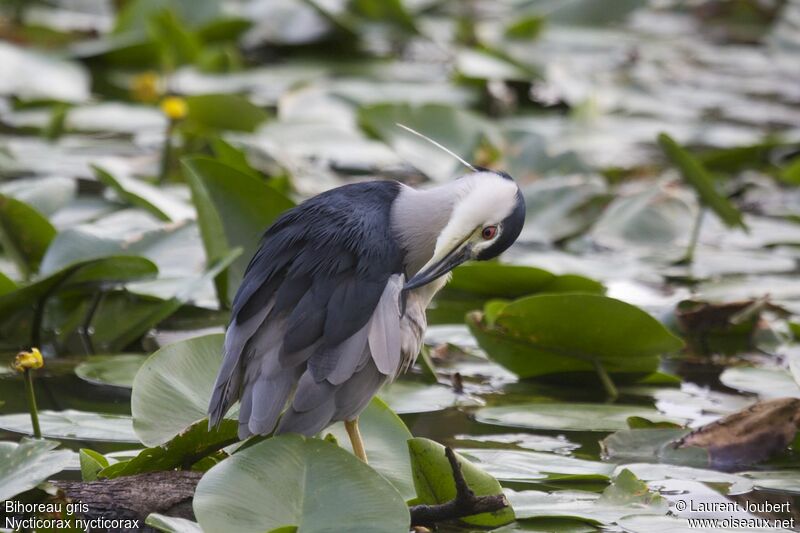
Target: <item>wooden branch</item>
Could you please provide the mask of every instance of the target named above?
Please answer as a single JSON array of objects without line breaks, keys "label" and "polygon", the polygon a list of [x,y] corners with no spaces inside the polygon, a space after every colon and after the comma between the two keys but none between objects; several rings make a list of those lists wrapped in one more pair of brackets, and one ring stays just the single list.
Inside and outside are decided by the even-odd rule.
[{"label": "wooden branch", "polygon": [[113,479],[88,482],[57,480],[51,482],[62,491],[70,501],[86,504],[89,512],[84,515],[89,518],[98,517],[125,519],[139,519],[143,522],[147,515],[153,512],[194,520],[192,508],[192,500],[196,485],[202,476],[202,472],[182,471],[164,471],[140,474]]},{"label": "wooden branch", "polygon": [[451,448],[447,447],[445,453],[450,464],[456,489],[456,496],[446,503],[433,505],[418,505],[410,507],[411,526],[429,526],[437,523],[482,513],[497,511],[509,506],[508,502],[503,494],[486,496],[476,496],[468,486],[455,454]]}]

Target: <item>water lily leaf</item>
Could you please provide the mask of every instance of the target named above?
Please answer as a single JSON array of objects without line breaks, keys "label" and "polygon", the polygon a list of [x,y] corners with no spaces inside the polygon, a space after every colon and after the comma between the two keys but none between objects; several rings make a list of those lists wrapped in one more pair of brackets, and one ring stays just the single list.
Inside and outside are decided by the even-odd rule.
[{"label": "water lily leaf", "polygon": [[213,260],[220,257],[233,247],[243,248],[242,256],[229,268],[225,284],[217,283],[218,291],[227,285],[227,295],[232,298],[243,276],[250,259],[253,255],[263,232],[282,212],[294,206],[293,202],[260,179],[209,158],[193,157],[182,160],[191,189],[193,199],[198,211],[198,220],[207,256]]},{"label": "water lily leaf", "polygon": [[82,481],[95,481],[97,478],[97,474],[103,469],[109,466],[109,462],[107,458],[101,454],[91,449],[79,449],[79,456],[81,475]]},{"label": "water lily leaf", "polygon": [[145,31],[148,22],[154,14],[167,10],[171,11],[190,25],[195,25],[208,22],[218,17],[221,11],[219,0],[201,0],[197,1],[189,0],[135,0],[126,3],[118,15],[114,29],[114,33],[141,33]]},{"label": "water lily leaf", "polygon": [[138,354],[117,354],[113,355],[102,355],[90,356],[74,368],[77,376],[86,381],[96,384],[130,388],[137,372],[147,358],[146,356]]},{"label": "water lily leaf", "polygon": [[[526,221],[520,237],[525,242],[533,241],[550,243],[581,234],[595,223],[613,197],[608,191],[608,187],[602,179],[596,176],[587,177],[583,175],[562,176],[560,171],[554,179],[540,179],[524,186],[522,190],[526,205]],[[530,150],[524,150],[521,155],[530,157]],[[524,176],[511,174],[519,179]],[[531,165],[526,161],[526,168]],[[543,153],[541,159],[547,156]]]},{"label": "water lily leaf", "polygon": [[[411,456],[411,462],[418,501],[423,504],[440,504],[452,500],[457,494],[451,466],[445,454],[445,447],[426,438],[415,438],[408,441],[408,449]],[[496,479],[458,454],[455,454],[468,485],[477,496],[481,496],[502,494],[502,488]],[[459,520],[472,525],[495,527],[504,525],[515,520],[514,511],[510,506],[497,511],[465,517]]]},{"label": "water lily leaf", "polygon": [[57,212],[74,201],[77,191],[77,183],[75,179],[62,176],[46,176],[48,177],[19,179],[0,184],[0,193],[16,199],[26,204],[46,217],[51,217]]},{"label": "water lily leaf", "polygon": [[145,520],[145,524],[159,531],[166,533],[204,533],[198,523],[187,519],[159,514],[160,513],[150,513]]},{"label": "water lily leaf", "polygon": [[797,470],[790,470],[766,471],[750,471],[740,472],[739,474],[752,480],[756,488],[774,491],[787,492],[795,494],[800,494],[800,478],[797,474]]},{"label": "water lily leaf", "polygon": [[672,479],[690,481],[697,481],[719,485],[727,486],[726,494],[738,494],[752,490],[753,482],[742,475],[726,473],[708,469],[677,465],[645,463],[629,463],[616,468],[616,474],[624,469],[628,469],[638,478],[645,481],[659,481]]},{"label": "water lily leaf", "polygon": [[0,315],[9,316],[14,312],[24,308],[29,308],[31,303],[39,300],[46,295],[51,293],[59,288],[74,288],[94,284],[101,282],[124,281],[150,276],[154,276],[157,272],[156,266],[150,261],[141,257],[127,256],[111,256],[99,259],[92,259],[71,264],[29,285],[21,286],[0,296]]},{"label": "water lily leaf", "polygon": [[247,448],[220,463],[207,472],[198,484],[193,503],[195,514],[202,529],[209,533],[234,531],[259,533],[293,527],[308,533],[328,531],[358,531],[367,523],[371,531],[391,533],[408,530],[410,518],[405,502],[389,482],[354,456],[330,442],[288,434],[268,439]]},{"label": "water lily leaf", "polygon": [[721,383],[733,389],[756,394],[765,399],[788,397],[800,398],[800,386],[793,378],[790,372],[781,368],[735,367],[724,369],[719,379]]},{"label": "water lily leaf", "polygon": [[661,133],[658,138],[659,143],[667,156],[677,166],[686,182],[694,188],[703,204],[712,209],[719,218],[729,227],[739,227],[743,229],[747,228],[738,209],[725,197],[716,192],[714,181],[712,177],[699,161],[684,148],[679,145],[667,134]]},{"label": "water lily leaf", "polygon": [[63,470],[72,463],[73,453],[69,450],[53,450],[61,443],[45,440],[24,438],[18,443],[4,441],[0,443],[0,500],[6,501],[21,493],[33,488],[53,475]]},{"label": "water lily leaf", "polygon": [[120,197],[131,204],[146,210],[162,220],[169,221],[179,221],[194,218],[194,210],[186,203],[173,197],[166,191],[135,178],[123,176],[115,176],[94,165],[94,170],[98,180],[114,190]]},{"label": "water lily leaf", "polygon": [[131,401],[131,407],[134,431],[146,446],[155,446],[166,442],[189,426],[206,417],[206,411],[218,368],[221,363],[223,335],[213,334],[194,338],[168,345],[153,353],[140,369],[134,380]]},{"label": "water lily leaf", "polygon": [[203,128],[219,130],[228,130],[250,132],[254,131],[258,125],[268,118],[268,113],[242,96],[231,94],[205,94],[186,97],[186,103],[188,108],[187,121]]},{"label": "water lily leaf", "polygon": [[485,407],[475,411],[476,420],[487,424],[539,429],[581,431],[611,431],[627,429],[628,417],[637,416],[653,421],[669,421],[673,422],[681,420],[662,415],[655,409],[643,406],[611,404],[573,403],[548,403],[538,402]]},{"label": "water lily leaf", "polygon": [[469,314],[467,323],[483,349],[497,362],[524,378],[567,372],[592,372],[598,362],[610,374],[646,374],[656,371],[660,354],[678,351],[683,343],[651,316],[636,307],[618,300],[599,295],[577,294],[544,294],[519,299],[502,309],[490,328],[478,313]]},{"label": "water lily leaf", "polygon": [[605,292],[602,284],[586,277],[575,275],[557,275],[539,268],[490,262],[475,262],[459,266],[453,272],[453,277],[444,290],[450,292],[468,293],[487,298],[501,298],[512,299],[536,293],[565,292],[600,293]]},{"label": "water lily leaf", "polygon": [[688,434],[691,430],[675,428],[642,428],[620,430],[610,435],[601,441],[601,446],[604,456],[610,460],[617,462],[645,462],[649,461],[702,467],[709,466],[709,456],[706,450],[699,448],[676,449],[672,444]]},{"label": "water lily leaf", "polygon": [[30,206],[14,198],[0,194],[0,243],[8,256],[12,258],[21,272],[27,277],[38,271],[41,262],[47,248],[56,235],[56,230],[47,219]]},{"label": "water lily leaf", "polygon": [[[370,466],[390,482],[405,500],[411,500],[415,495],[414,483],[411,473],[411,465],[407,451],[408,447],[407,441],[413,437],[402,420],[380,398],[373,398],[369,405],[359,416],[359,425],[364,442]],[[334,424],[322,433],[332,433],[336,438],[340,446],[347,450],[352,451],[349,439],[343,424]]]},{"label": "water lily leaf", "polygon": [[147,448],[131,459],[108,465],[98,473],[98,477],[111,479],[126,476],[149,472],[170,470],[177,468],[188,468],[198,461],[224,447],[237,441],[237,434],[238,424],[232,420],[224,420],[220,427],[209,430],[207,420],[203,419],[193,424],[167,442],[162,445]]},{"label": "water lily leaf", "polygon": [[593,461],[555,454],[541,452],[514,450],[473,449],[459,449],[458,451],[492,475],[503,481],[528,482],[536,482],[560,480],[567,481],[607,481],[614,469],[614,465],[597,461]]},{"label": "water lily leaf", "polygon": [[553,517],[566,517],[580,519],[594,524],[610,526],[623,516],[640,513],[649,514],[666,514],[668,507],[667,502],[656,493],[652,492],[628,470],[623,470],[601,494],[584,491],[558,491],[554,492],[526,491],[518,492],[511,490],[506,491],[507,496],[514,506],[518,519]]},{"label": "water lily leaf", "polygon": [[380,397],[396,412],[401,414],[431,412],[471,403],[468,397],[455,393],[451,388],[437,384],[419,383],[408,380],[400,380],[384,386],[379,393]]},{"label": "water lily leaf", "polygon": [[491,132],[491,126],[478,116],[458,108],[433,104],[413,107],[405,104],[379,104],[362,108],[359,114],[359,120],[365,128],[391,146],[399,156],[433,179],[441,181],[469,171],[452,156],[425,140],[397,126],[398,122],[423,134],[441,144],[468,162],[474,161],[477,148]]},{"label": "water lily leaf", "polygon": [[88,72],[78,64],[48,56],[25,48],[15,46],[7,42],[0,42],[0,95],[14,95],[23,100],[51,100],[77,102],[88,100],[90,95],[90,77]]},{"label": "water lily leaf", "polygon": [[[47,437],[52,438],[74,440],[91,440],[117,442],[140,442],[133,431],[130,417],[123,415],[71,410],[59,411],[44,410],[39,412],[39,418],[42,434]],[[30,415],[26,413],[0,415],[0,428],[17,433],[32,434]]]}]

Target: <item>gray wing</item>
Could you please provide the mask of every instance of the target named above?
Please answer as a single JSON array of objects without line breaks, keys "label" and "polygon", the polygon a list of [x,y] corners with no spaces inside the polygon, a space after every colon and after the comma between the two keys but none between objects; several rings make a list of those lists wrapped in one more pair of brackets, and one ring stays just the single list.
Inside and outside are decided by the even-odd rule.
[{"label": "gray wing", "polygon": [[403,255],[389,229],[389,213],[398,185],[387,181],[348,185],[321,195],[284,214],[266,233],[258,252],[252,259],[233,304],[233,317],[226,334],[223,360],[209,406],[210,425],[217,425],[236,400],[241,400],[239,435],[243,438],[251,434],[272,433],[282,412],[286,409],[277,431],[315,434],[334,421],[353,417],[364,408],[384,380],[395,375],[400,365],[400,298],[404,279],[401,273]]}]

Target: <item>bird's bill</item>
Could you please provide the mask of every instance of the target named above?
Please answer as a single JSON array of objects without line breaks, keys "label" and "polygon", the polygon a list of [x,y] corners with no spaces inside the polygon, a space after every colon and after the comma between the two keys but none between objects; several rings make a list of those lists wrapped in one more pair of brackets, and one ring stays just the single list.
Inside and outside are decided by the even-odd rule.
[{"label": "bird's bill", "polygon": [[465,261],[471,259],[471,247],[469,243],[465,243],[450,252],[439,260],[432,259],[432,261],[427,264],[405,284],[404,290],[411,290],[425,285],[446,274]]}]

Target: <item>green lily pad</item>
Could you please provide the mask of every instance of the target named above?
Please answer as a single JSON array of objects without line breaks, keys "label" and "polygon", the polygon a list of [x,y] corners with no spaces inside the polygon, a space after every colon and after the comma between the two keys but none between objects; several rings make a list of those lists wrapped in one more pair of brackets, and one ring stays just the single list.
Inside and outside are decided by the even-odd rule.
[{"label": "green lily pad", "polygon": [[[131,418],[123,415],[71,410],[60,411],[44,410],[39,412],[39,419],[42,435],[49,438],[75,440],[89,440],[138,443],[139,440],[133,430]],[[17,433],[32,434],[30,414],[26,413],[0,415],[0,428]]]},{"label": "green lily pad", "polygon": [[617,467],[616,473],[628,468],[637,478],[646,481],[658,481],[672,479],[690,481],[698,481],[727,487],[726,494],[739,494],[751,490],[754,485],[753,481],[742,475],[722,472],[708,469],[677,465],[645,463],[630,463]]},{"label": "green lily pad", "polygon": [[198,221],[207,257],[216,259],[224,255],[231,247],[242,247],[243,254],[228,270],[228,277],[217,279],[217,289],[221,296],[232,298],[257,247],[262,233],[282,212],[294,206],[292,201],[256,177],[213,159],[201,157],[191,157],[183,160],[186,176],[192,191],[192,197],[198,211]]},{"label": "green lily pad", "polygon": [[268,113],[242,96],[231,94],[205,94],[186,97],[188,112],[186,120],[203,128],[252,132],[260,124],[268,118]]},{"label": "green lily pad", "polygon": [[95,165],[94,170],[98,180],[115,191],[117,195],[130,204],[146,210],[162,220],[169,221],[179,221],[194,218],[195,214],[193,209],[186,203],[174,197],[168,192],[150,184],[132,177],[122,176],[115,176]]},{"label": "green lily pad", "polygon": [[559,480],[572,481],[606,481],[611,475],[614,469],[614,465],[601,462],[542,452],[516,450],[474,449],[459,449],[458,451],[495,477],[503,481],[526,482],[535,482]]},{"label": "green lily pad", "polygon": [[187,519],[159,514],[160,513],[150,513],[145,520],[145,524],[159,531],[166,533],[204,533],[198,523]]},{"label": "green lily pad", "polygon": [[207,472],[198,484],[193,501],[194,512],[203,531],[209,533],[234,531],[260,533],[279,529],[289,531],[293,528],[309,533],[336,531],[359,531],[368,523],[370,531],[392,533],[408,530],[409,514],[404,500],[389,482],[354,456],[330,442],[288,434],[268,439],[245,449],[220,463]]},{"label": "green lily pad", "polygon": [[50,243],[56,235],[56,230],[45,217],[24,202],[0,193],[0,243],[5,251],[14,261],[21,272],[27,277],[38,271],[39,266]]},{"label": "green lily pad", "polygon": [[790,372],[781,368],[735,367],[724,369],[719,379],[725,385],[736,390],[758,394],[760,398],[768,399],[784,397],[800,397],[800,387]]},{"label": "green lily pad", "polygon": [[433,104],[412,107],[406,104],[379,104],[362,108],[359,114],[359,121],[367,130],[380,138],[394,149],[401,158],[407,161],[433,179],[441,181],[469,172],[457,159],[429,142],[397,126],[398,123],[414,129],[444,146],[470,163],[475,159],[475,152],[492,129],[485,120],[469,111],[449,106]]},{"label": "green lily pad", "polygon": [[584,403],[548,403],[538,402],[506,405],[481,408],[475,412],[475,417],[479,422],[496,425],[551,430],[586,431],[616,431],[628,428],[628,417],[641,417],[653,421],[683,422],[683,420],[665,416],[654,409],[649,407],[631,405]]},{"label": "green lily pad", "polygon": [[69,450],[54,450],[61,443],[45,440],[24,438],[19,443],[0,441],[0,500],[4,501],[11,500],[14,496],[33,488],[53,475],[63,470],[72,463],[74,453]]},{"label": "green lily pad", "polygon": [[[370,404],[359,416],[359,425],[361,432],[370,466],[390,482],[405,500],[411,500],[415,495],[414,483],[411,473],[411,464],[407,451],[408,447],[407,441],[413,437],[402,420],[379,398],[373,398]],[[322,433],[332,433],[336,438],[339,445],[348,451],[352,451],[350,441],[343,424],[336,423]]]},{"label": "green lily pad", "polygon": [[140,369],[134,380],[131,401],[131,407],[134,430],[143,443],[149,447],[165,443],[191,425],[205,418],[217,371],[222,361],[223,334],[214,334],[194,338],[168,345],[153,353]]},{"label": "green lily pad", "polygon": [[512,302],[499,312],[492,326],[487,325],[479,314],[469,314],[468,325],[484,350],[496,361],[521,377],[528,378],[557,373],[595,371],[598,363],[610,374],[648,374],[657,370],[660,354],[678,351],[684,344],[650,315],[630,304],[604,296],[584,294],[547,294],[527,297]]},{"label": "green lily pad", "polygon": [[131,459],[114,463],[100,470],[97,475],[101,478],[115,478],[149,472],[171,470],[177,468],[187,468],[223,447],[236,441],[238,424],[232,420],[224,420],[220,427],[209,430],[207,421],[204,419],[192,425],[163,445],[147,448]]},{"label": "green lily pad", "polygon": [[777,491],[795,494],[800,494],[800,476],[798,476],[797,470],[778,470],[774,471],[750,471],[740,472],[739,474],[747,478],[752,479],[754,484],[757,489],[764,489],[772,491]]},{"label": "green lily pad", "polygon": [[[418,501],[423,504],[440,504],[452,500],[457,494],[451,466],[445,454],[445,447],[429,439],[415,438],[408,441],[408,446]],[[502,488],[495,478],[460,455],[456,454],[465,480],[472,491],[478,496],[496,495],[502,493]],[[495,527],[504,525],[515,520],[514,511],[510,506],[497,511],[464,517],[459,520],[472,525]]]},{"label": "green lily pad", "polygon": [[643,428],[617,431],[601,441],[601,445],[605,458],[617,462],[645,462],[650,461],[704,467],[710,464],[709,454],[705,449],[693,447],[683,448],[675,448],[669,445],[689,433],[689,429],[665,428]]},{"label": "green lily pad", "polygon": [[678,167],[687,183],[694,188],[703,204],[712,209],[719,218],[729,227],[738,227],[746,230],[746,226],[739,211],[728,199],[717,192],[715,188],[714,180],[699,160],[678,144],[667,134],[661,133],[658,138],[659,143],[666,154],[674,164]]},{"label": "green lily pad", "polygon": [[105,355],[91,356],[75,367],[75,373],[83,380],[96,384],[130,388],[137,372],[147,358],[146,356],[138,354],[119,354],[115,355]]},{"label": "green lily pad", "polygon": [[527,491],[517,492],[510,490],[506,491],[507,496],[514,506],[518,519],[543,518],[572,518],[584,520],[593,524],[610,526],[623,516],[642,513],[647,514],[666,514],[668,507],[667,502],[656,493],[649,491],[646,485],[635,477],[629,470],[623,470],[601,494],[584,491],[559,491],[553,492]]}]

